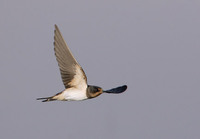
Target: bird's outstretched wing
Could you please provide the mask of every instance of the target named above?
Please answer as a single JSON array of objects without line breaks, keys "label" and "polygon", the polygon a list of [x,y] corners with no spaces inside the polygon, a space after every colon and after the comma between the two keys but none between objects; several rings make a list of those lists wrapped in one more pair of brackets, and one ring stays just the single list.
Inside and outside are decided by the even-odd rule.
[{"label": "bird's outstretched wing", "polygon": [[111,93],[118,94],[123,92],[127,89],[127,85],[123,85],[123,86],[118,87],[108,90],[102,91],[106,93]]},{"label": "bird's outstretched wing", "polygon": [[68,47],[64,39],[63,38],[61,33],[57,25],[55,25],[54,38],[54,49],[57,61],[59,66],[62,79],[65,88],[74,87],[81,89],[86,88],[87,88],[87,78],[82,68],[73,56]]}]

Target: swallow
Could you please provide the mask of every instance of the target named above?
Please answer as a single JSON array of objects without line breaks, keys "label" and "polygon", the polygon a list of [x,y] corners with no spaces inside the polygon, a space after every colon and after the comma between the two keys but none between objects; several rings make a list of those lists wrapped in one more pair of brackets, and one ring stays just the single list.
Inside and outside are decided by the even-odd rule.
[{"label": "swallow", "polygon": [[60,72],[65,89],[62,91],[53,96],[40,98],[37,98],[37,100],[42,100],[42,102],[46,102],[58,100],[61,101],[77,101],[89,99],[94,98],[102,94],[103,93],[109,93],[118,94],[123,92],[127,89],[127,85],[120,86],[112,89],[107,90],[103,90],[101,87],[90,85],[87,84],[87,78],[85,72],[76,60],[72,54],[63,37],[57,25],[55,25],[54,36],[54,48],[56,59],[57,60],[60,71]]}]

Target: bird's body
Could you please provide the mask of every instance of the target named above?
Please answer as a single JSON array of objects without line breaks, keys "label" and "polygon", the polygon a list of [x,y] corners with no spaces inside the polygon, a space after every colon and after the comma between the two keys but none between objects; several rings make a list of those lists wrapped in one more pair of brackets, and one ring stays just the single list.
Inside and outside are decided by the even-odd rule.
[{"label": "bird's body", "polygon": [[67,89],[66,89],[61,93],[56,96],[52,97],[56,100],[66,101],[74,101],[83,100],[87,99],[86,90],[87,89],[81,90],[74,88],[69,88]]},{"label": "bird's body", "polygon": [[87,85],[87,78],[82,68],[78,63],[71,53],[58,28],[56,24],[54,34],[55,34],[54,39],[54,47],[56,58],[57,59],[60,70],[61,75],[65,88],[65,90],[53,96],[49,97],[42,98],[38,98],[38,100],[43,100],[43,102],[50,101],[58,100],[63,101],[76,101],[88,99],[96,97],[103,93],[114,93],[116,94],[124,92],[127,88],[127,86],[126,85],[122,86],[112,89],[104,91],[103,89],[97,86],[95,86]]}]

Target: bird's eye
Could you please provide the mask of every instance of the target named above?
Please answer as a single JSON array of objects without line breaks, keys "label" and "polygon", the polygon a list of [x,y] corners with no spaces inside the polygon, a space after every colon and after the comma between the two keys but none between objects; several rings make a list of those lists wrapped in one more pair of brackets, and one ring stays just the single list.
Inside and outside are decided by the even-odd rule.
[{"label": "bird's eye", "polygon": [[96,92],[100,91],[99,90],[99,88],[96,88]]}]

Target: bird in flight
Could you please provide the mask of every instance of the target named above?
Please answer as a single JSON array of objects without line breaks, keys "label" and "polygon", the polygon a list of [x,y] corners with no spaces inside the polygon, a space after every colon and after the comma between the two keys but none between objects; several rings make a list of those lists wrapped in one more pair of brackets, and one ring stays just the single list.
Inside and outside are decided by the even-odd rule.
[{"label": "bird in flight", "polygon": [[55,25],[54,36],[54,49],[56,58],[59,66],[62,79],[63,83],[65,87],[64,91],[62,91],[53,96],[40,98],[37,98],[37,100],[42,100],[42,102],[55,101],[55,100],[66,101],[76,101],[89,99],[94,98],[102,94],[103,93],[109,93],[118,94],[124,92],[127,88],[127,86],[125,85],[111,89],[107,90],[103,90],[101,87],[89,85],[87,83],[87,78],[82,68],[76,60],[69,49],[57,25]]}]

